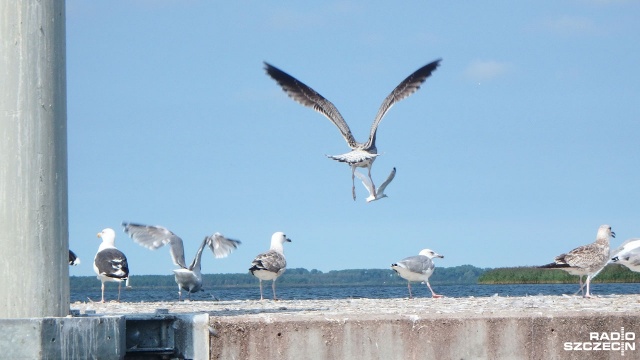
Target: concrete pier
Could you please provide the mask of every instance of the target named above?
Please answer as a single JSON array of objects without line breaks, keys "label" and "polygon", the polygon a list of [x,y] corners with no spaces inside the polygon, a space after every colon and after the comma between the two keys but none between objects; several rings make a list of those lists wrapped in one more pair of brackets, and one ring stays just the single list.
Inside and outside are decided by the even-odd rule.
[{"label": "concrete pier", "polygon": [[[152,314],[158,308],[183,320],[181,324],[172,326],[182,340],[175,342],[177,358],[224,359],[420,359],[640,359],[640,295],[610,295],[587,299],[571,296],[541,296],[515,297],[382,299],[302,300],[260,301],[255,300],[202,302],[118,303],[73,303],[70,308],[80,316],[97,317],[121,316],[125,319],[134,319],[141,314]],[[186,325],[190,319],[199,319],[199,325]],[[136,346],[128,339],[127,351]],[[133,355],[125,351],[125,359]]]}]

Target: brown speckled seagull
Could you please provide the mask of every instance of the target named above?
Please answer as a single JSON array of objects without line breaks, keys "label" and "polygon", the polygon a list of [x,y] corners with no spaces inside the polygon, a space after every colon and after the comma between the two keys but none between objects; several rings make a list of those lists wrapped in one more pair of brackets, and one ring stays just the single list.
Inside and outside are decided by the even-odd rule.
[{"label": "brown speckled seagull", "polygon": [[567,253],[562,254],[556,257],[554,262],[540,267],[541,268],[560,269],[566,271],[570,274],[579,276],[581,289],[583,288],[582,277],[586,274],[586,292],[583,297],[591,297],[590,290],[590,282],[593,277],[600,272],[610,259],[610,238],[616,236],[609,225],[601,225],[598,230],[595,242],[575,248]]},{"label": "brown speckled seagull", "polygon": [[262,280],[272,280],[273,299],[277,301],[276,292],[276,287],[275,283],[278,277],[284,273],[286,269],[286,260],[283,251],[283,243],[292,241],[283,233],[281,232],[277,232],[272,235],[270,250],[264,253],[259,254],[252,262],[252,266],[249,270],[251,274],[257,277],[259,281],[261,300],[263,300],[263,293]]},{"label": "brown speckled seagull", "polygon": [[[378,155],[376,145],[376,134],[378,126],[387,112],[393,105],[416,92],[425,81],[439,65],[441,58],[420,68],[403,80],[384,100],[371,126],[368,140],[363,143],[356,141],[349,127],[335,106],[328,100],[311,88],[285,72],[265,62],[265,69],[268,75],[274,79],[291,98],[304,106],[312,108],[326,117],[337,127],[351,149],[348,153],[337,155],[328,155],[329,158],[346,163],[352,167],[352,196],[355,201],[355,168],[360,167],[367,168],[369,178],[373,184],[371,177],[371,167],[373,162]],[[373,195],[375,199],[375,186],[373,186],[374,191]]]}]

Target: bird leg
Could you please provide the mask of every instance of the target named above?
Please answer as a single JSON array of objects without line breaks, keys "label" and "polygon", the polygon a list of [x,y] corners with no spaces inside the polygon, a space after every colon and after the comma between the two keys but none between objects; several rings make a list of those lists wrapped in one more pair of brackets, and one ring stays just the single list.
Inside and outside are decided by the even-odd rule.
[{"label": "bird leg", "polygon": [[273,298],[274,300],[278,300],[276,296],[276,289],[275,282],[276,284],[275,278],[272,282],[272,286]]},{"label": "bird leg", "polygon": [[179,297],[179,301],[181,301],[181,295],[182,293],[180,284],[179,286],[178,284],[179,288],[179,292],[178,290]]},{"label": "bird leg", "polygon": [[408,282],[409,298],[410,299],[412,299],[412,294],[410,282],[409,280]]},{"label": "bird leg", "polygon": [[374,199],[377,197],[377,191],[375,185],[371,176],[371,167],[372,163],[367,166],[368,170],[368,176],[371,182],[371,185],[372,195]]},{"label": "bird leg", "polygon": [[439,295],[435,293],[432,289],[428,280],[425,282],[430,291],[431,291],[433,299],[434,298],[439,298],[443,297],[443,295]]},{"label": "bird leg", "polygon": [[264,300],[263,296],[263,292],[262,281],[263,280],[259,279],[260,291],[261,299],[259,300]]},{"label": "bird leg", "polygon": [[104,297],[104,293],[105,287],[104,282],[102,282],[101,290],[102,292],[101,303],[105,303]]},{"label": "bird leg", "polygon": [[586,285],[586,294],[584,294],[584,297],[587,298],[592,298],[591,294],[590,293],[590,285],[591,275],[589,275],[587,276]]},{"label": "bird leg", "polygon": [[573,294],[573,296],[576,296],[578,292],[582,292],[583,297],[584,295],[584,286],[585,286],[582,280],[583,275],[580,275],[579,278],[580,289]]},{"label": "bird leg", "polygon": [[121,285],[121,282],[118,282],[118,302],[120,302]]},{"label": "bird leg", "polygon": [[354,201],[356,200],[355,185],[355,176],[356,166],[354,165],[352,165],[352,196]]}]

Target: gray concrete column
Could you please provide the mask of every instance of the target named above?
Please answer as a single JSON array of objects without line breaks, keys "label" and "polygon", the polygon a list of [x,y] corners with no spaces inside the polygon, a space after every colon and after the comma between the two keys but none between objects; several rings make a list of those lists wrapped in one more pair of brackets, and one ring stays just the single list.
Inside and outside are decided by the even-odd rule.
[{"label": "gray concrete column", "polygon": [[67,167],[65,6],[64,0],[0,0],[0,258],[0,318],[48,317],[65,316],[69,313],[68,226]]}]

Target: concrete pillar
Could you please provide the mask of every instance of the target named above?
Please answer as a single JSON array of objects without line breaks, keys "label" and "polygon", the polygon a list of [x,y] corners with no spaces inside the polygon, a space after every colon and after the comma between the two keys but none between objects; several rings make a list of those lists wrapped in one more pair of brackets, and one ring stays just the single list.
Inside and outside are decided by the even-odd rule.
[{"label": "concrete pillar", "polygon": [[67,152],[66,145],[66,83],[65,4],[63,0],[13,0],[0,2],[0,257],[0,318],[51,317],[65,316],[69,313],[68,244]]}]

